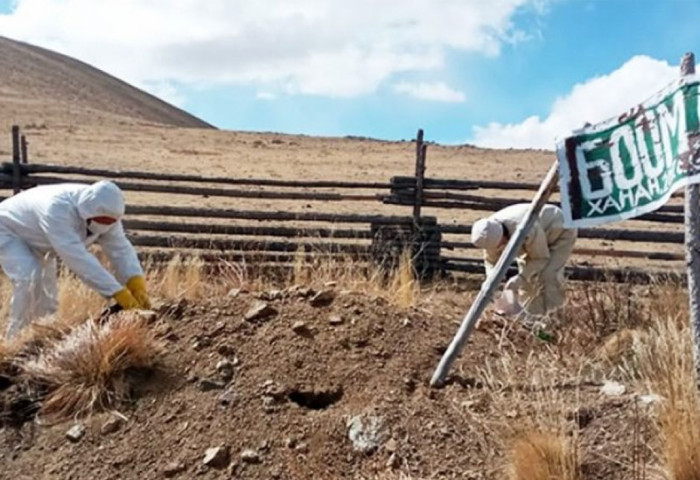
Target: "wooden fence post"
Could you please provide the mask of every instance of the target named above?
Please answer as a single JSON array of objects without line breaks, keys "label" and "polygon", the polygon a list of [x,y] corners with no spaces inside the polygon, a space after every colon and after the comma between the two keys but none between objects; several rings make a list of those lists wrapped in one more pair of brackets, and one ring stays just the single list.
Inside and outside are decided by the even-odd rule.
[{"label": "wooden fence post", "polygon": [[414,220],[414,224],[419,228],[422,203],[423,199],[423,190],[425,167],[426,154],[427,146],[423,143],[424,133],[422,129],[419,129],[417,134],[416,143],[416,154],[415,177],[414,204],[413,214]]},{"label": "wooden fence post", "polygon": [[28,143],[25,135],[21,135],[21,163],[24,164],[28,164]]},{"label": "wooden fence post", "polygon": [[19,126],[15,125],[12,128],[12,163],[13,161],[12,175],[13,193],[16,194],[21,190],[21,160],[20,137],[20,131]]},{"label": "wooden fence post", "polygon": [[520,222],[515,233],[510,239],[496,266],[483,283],[480,291],[463,320],[457,333],[442,358],[431,379],[430,385],[435,388],[443,385],[453,362],[459,354],[480,316],[505,275],[527,235],[549,197],[556,186],[558,175],[558,163],[555,161],[543,181],[538,192],[532,202],[524,220]]},{"label": "wooden fence post", "polygon": [[[685,241],[689,303],[694,347],[693,351],[696,371],[700,365],[698,361],[700,346],[700,184],[688,184],[685,189]],[[694,54],[689,52],[685,54],[681,61],[681,76],[691,75],[695,73],[695,59]]]}]

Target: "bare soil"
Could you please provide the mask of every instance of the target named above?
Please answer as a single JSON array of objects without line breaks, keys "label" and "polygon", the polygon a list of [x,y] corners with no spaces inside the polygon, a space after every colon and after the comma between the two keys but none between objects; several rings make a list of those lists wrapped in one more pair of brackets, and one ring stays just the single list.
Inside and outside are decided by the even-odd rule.
[{"label": "bare soil", "polygon": [[[1,479],[162,478],[197,478],[302,479],[313,478],[503,478],[509,442],[517,430],[552,415],[570,418],[568,435],[578,439],[585,478],[627,478],[638,463],[654,461],[648,445],[653,439],[646,406],[640,407],[631,391],[617,397],[601,396],[599,378],[579,376],[572,368],[578,356],[595,347],[577,333],[575,343],[565,339],[581,327],[568,326],[554,332],[563,340],[553,343],[544,342],[525,328],[488,315],[455,365],[445,389],[430,389],[428,381],[473,295],[453,286],[408,310],[390,306],[385,300],[339,290],[330,305],[313,307],[303,289],[259,294],[243,293],[231,298],[165,306],[157,326],[165,343],[171,379],[149,379],[150,390],[120,412],[129,418],[115,433],[100,433],[110,414],[98,415],[86,421],[87,435],[75,444],[64,437],[71,423],[41,428],[28,423],[19,428],[0,429]],[[349,421],[358,416],[377,418],[378,446],[363,452],[355,449],[349,437]],[[539,362],[554,362],[548,385],[537,384],[527,369],[533,357]],[[229,448],[231,460],[218,468],[203,465],[206,449],[219,446]],[[247,322],[242,316],[263,297],[277,312],[266,318]],[[505,356],[513,362],[515,375],[494,382],[491,373]],[[215,366],[224,359],[234,364],[232,380],[222,379]],[[561,399],[553,404],[542,400],[544,391]],[[222,382],[209,391],[202,381]],[[256,452],[253,459],[243,460],[245,450]]]}]

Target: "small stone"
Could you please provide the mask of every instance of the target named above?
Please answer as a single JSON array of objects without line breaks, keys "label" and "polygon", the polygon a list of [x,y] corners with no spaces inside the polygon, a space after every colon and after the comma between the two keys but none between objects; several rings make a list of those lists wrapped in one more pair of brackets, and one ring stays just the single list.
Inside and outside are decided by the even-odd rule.
[{"label": "small stone", "polygon": [[566,416],[567,420],[574,420],[577,424],[580,429],[583,429],[590,425],[595,419],[598,413],[593,408],[582,406],[577,409],[571,412]]},{"label": "small stone", "polygon": [[214,338],[218,336],[225,331],[226,326],[226,322],[222,321],[218,321],[215,326],[213,330],[207,335],[211,338]]},{"label": "small stone", "polygon": [[337,286],[337,281],[329,281],[324,284],[324,286],[327,288],[333,288]]},{"label": "small stone", "polygon": [[234,371],[234,366],[232,362],[228,360],[222,360],[217,363],[216,368],[217,371],[224,381],[229,381],[233,377]]},{"label": "small stone", "polygon": [[651,393],[653,394],[640,395],[638,398],[639,403],[640,403],[647,406],[655,404],[661,401],[662,397],[656,394]]},{"label": "small stone", "polygon": [[619,396],[623,395],[626,391],[626,387],[618,382],[610,381],[604,384],[601,388],[600,393],[607,396]]},{"label": "small stone", "polygon": [[291,449],[295,448],[298,442],[296,438],[292,437],[290,437],[286,439],[285,443],[286,447]]},{"label": "small stone", "polygon": [[239,296],[242,293],[240,288],[234,288],[229,291],[227,295],[230,298],[235,298]]},{"label": "small stone", "polygon": [[199,381],[198,386],[199,390],[205,392],[215,390],[222,390],[227,386],[224,382],[213,380],[207,379],[203,379]]},{"label": "small stone", "polygon": [[295,449],[299,452],[303,454],[305,454],[309,452],[309,447],[307,443],[303,442],[297,445]]},{"label": "small stone", "polygon": [[382,443],[384,435],[383,418],[375,415],[358,415],[347,419],[348,437],[353,444],[353,448],[357,451],[368,454],[376,450]]},{"label": "small stone", "polygon": [[222,344],[217,347],[217,351],[220,355],[225,356],[232,356],[236,353],[235,352],[234,348],[229,345],[225,344]]},{"label": "small stone", "polygon": [[329,324],[335,326],[340,325],[344,322],[342,318],[343,317],[337,316],[339,315],[334,315],[329,318]]},{"label": "small stone", "polygon": [[393,470],[398,468],[400,465],[400,461],[396,453],[392,453],[389,457],[386,463],[386,467]]},{"label": "small stone", "polygon": [[313,289],[299,285],[297,285],[288,289],[287,292],[291,295],[293,295],[299,298],[306,298],[310,297],[316,293]]},{"label": "small stone", "polygon": [[408,393],[413,393],[416,389],[416,383],[414,379],[409,377],[404,377],[403,382],[405,389]]},{"label": "small stone", "polygon": [[297,321],[293,324],[292,329],[295,333],[300,334],[300,335],[309,333],[309,330],[305,322],[301,321]]},{"label": "small stone", "polygon": [[219,404],[223,406],[227,406],[232,405],[235,401],[236,397],[234,392],[233,387],[229,387],[227,390],[218,397]]},{"label": "small stone", "polygon": [[81,424],[77,424],[72,427],[66,432],[66,437],[69,441],[73,442],[77,442],[82,439],[86,432],[85,427]]},{"label": "small stone", "polygon": [[280,290],[269,290],[266,295],[269,300],[278,300],[282,298],[284,293]]},{"label": "small stone", "polygon": [[230,461],[230,451],[228,446],[219,446],[217,447],[210,448],[205,451],[203,462],[204,466],[205,465],[212,468],[221,469],[225,468],[229,465]]},{"label": "small stone", "polygon": [[116,417],[112,416],[102,424],[100,432],[104,435],[112,434],[116,432],[121,428],[122,420]]},{"label": "small stone", "polygon": [[137,310],[136,315],[148,323],[153,323],[157,320],[158,316],[156,311],[150,310]]},{"label": "small stone", "polygon": [[392,438],[388,440],[384,446],[384,448],[387,452],[392,453],[396,452],[397,450],[397,444],[396,439]]},{"label": "small stone", "polygon": [[277,310],[265,302],[258,302],[245,313],[244,319],[249,322],[253,322],[257,320],[263,320],[277,314]]},{"label": "small stone", "polygon": [[251,449],[246,449],[241,452],[241,458],[243,462],[251,464],[257,464],[261,462],[260,455],[255,451]]},{"label": "small stone", "polygon": [[336,294],[333,289],[324,289],[313,296],[310,301],[310,304],[315,307],[319,307],[326,306],[331,304],[335,298]]},{"label": "small stone", "polygon": [[163,473],[166,478],[170,478],[174,477],[180,473],[184,472],[186,469],[185,465],[181,462],[169,462],[163,469]]},{"label": "small stone", "polygon": [[193,344],[193,348],[195,351],[199,351],[212,345],[212,339],[206,336],[202,337],[196,338],[194,343]]},{"label": "small stone", "polygon": [[120,468],[126,465],[133,463],[135,458],[133,454],[127,453],[128,454],[121,455],[116,458],[111,462],[110,462],[112,466],[116,468]]}]

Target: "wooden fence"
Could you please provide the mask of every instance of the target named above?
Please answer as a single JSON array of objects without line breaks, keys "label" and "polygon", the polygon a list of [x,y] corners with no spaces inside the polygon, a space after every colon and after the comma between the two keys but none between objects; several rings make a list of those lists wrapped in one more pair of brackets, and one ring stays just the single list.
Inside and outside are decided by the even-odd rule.
[{"label": "wooden fence", "polygon": [[[391,268],[405,248],[411,249],[417,271],[422,277],[453,272],[482,273],[480,254],[469,241],[472,219],[517,202],[528,202],[539,185],[532,183],[459,179],[425,178],[427,147],[420,130],[416,138],[415,177],[396,176],[385,182],[318,181],[238,178],[131,171],[29,163],[27,140],[16,126],[12,128],[13,161],[2,163],[0,170],[0,189],[18,191],[35,186],[64,182],[91,182],[101,179],[111,179],[127,193],[127,200],[137,194],[138,202],[128,201],[124,224],[131,240],[144,255],[164,259],[176,251],[196,252],[207,261],[229,260],[290,267],[301,255],[307,260],[318,261],[332,257],[375,262]],[[682,280],[683,206],[672,201],[659,210],[613,228],[581,229],[573,263],[568,272],[573,279],[587,280],[648,281],[653,275],[661,274]],[[285,202],[282,206],[266,209],[241,209],[230,206],[231,200]],[[316,202],[324,207],[300,212],[299,203]],[[216,199],[217,206],[190,206],[201,199]],[[412,208],[412,215],[396,215],[402,206]],[[184,197],[192,199],[188,204],[178,205]],[[606,260],[614,259],[621,266],[613,266]],[[368,213],[343,213],[349,210]]]}]

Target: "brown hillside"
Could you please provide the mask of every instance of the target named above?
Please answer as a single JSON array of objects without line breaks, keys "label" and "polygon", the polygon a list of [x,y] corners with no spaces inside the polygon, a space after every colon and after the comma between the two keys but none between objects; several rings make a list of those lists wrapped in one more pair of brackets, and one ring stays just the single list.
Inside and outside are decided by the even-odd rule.
[{"label": "brown hillside", "polygon": [[17,119],[26,119],[30,121],[54,121],[67,115],[72,123],[84,123],[81,119],[110,116],[119,116],[172,126],[198,128],[214,128],[210,125],[196,117],[83,62],[55,52],[6,38],[0,36],[0,111]]}]

